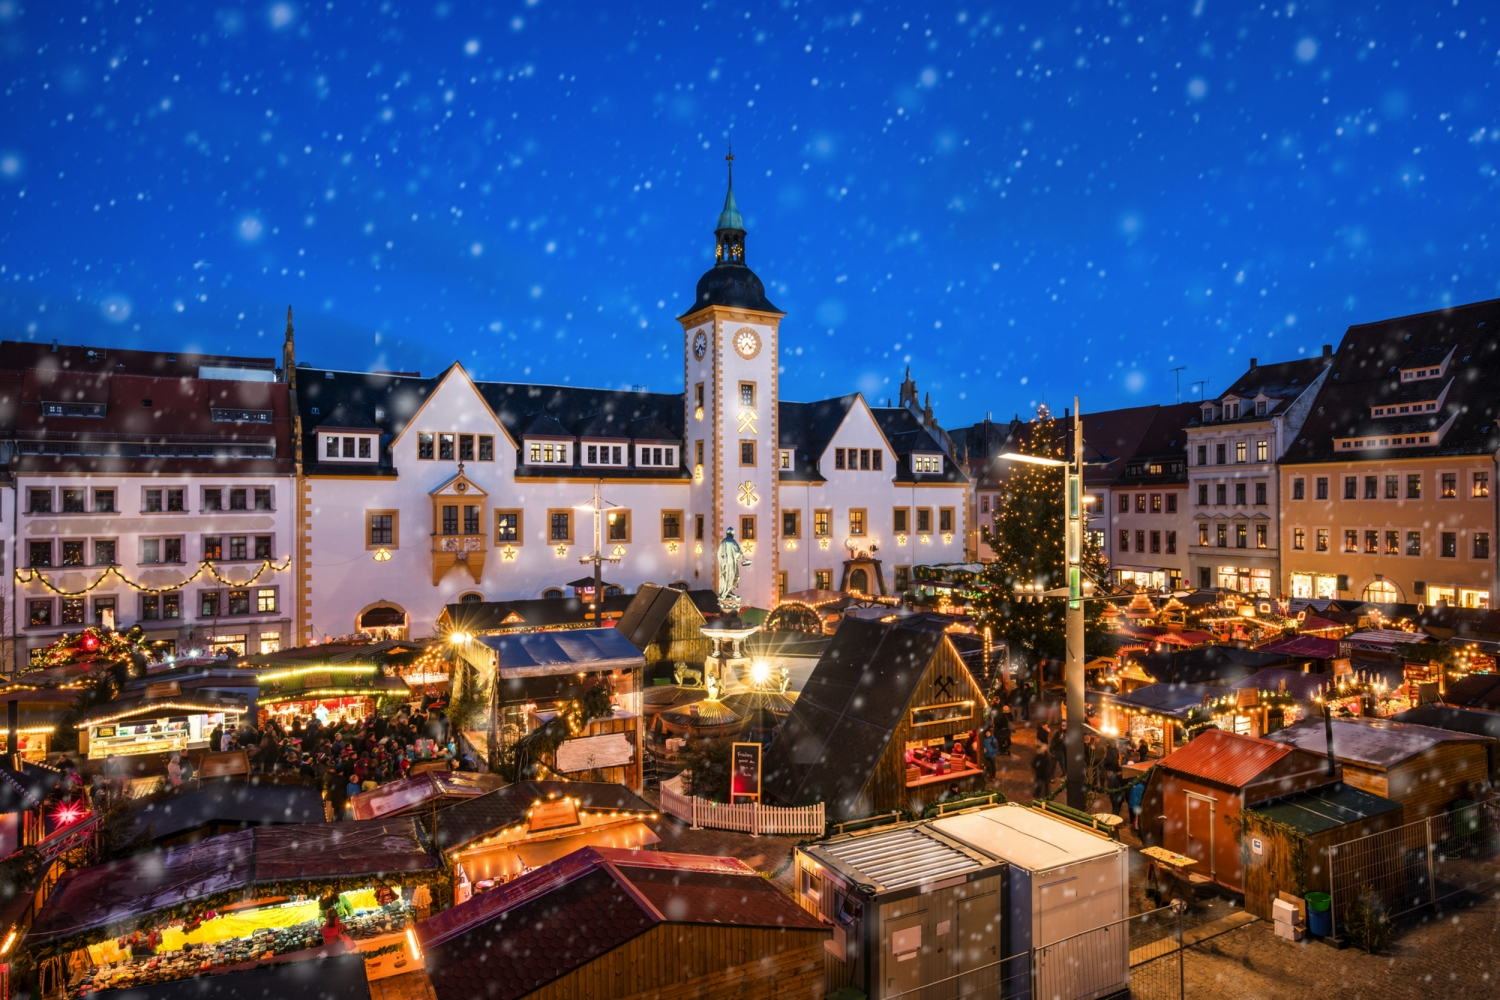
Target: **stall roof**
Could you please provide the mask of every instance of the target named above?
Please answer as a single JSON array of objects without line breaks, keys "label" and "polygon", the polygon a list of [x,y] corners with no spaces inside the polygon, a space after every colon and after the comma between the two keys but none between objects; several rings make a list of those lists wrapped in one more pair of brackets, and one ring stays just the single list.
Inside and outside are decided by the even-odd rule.
[{"label": "stall roof", "polygon": [[264,668],[258,672],[257,682],[259,687],[258,704],[263,705],[287,701],[340,696],[369,696],[394,695],[405,698],[410,690],[400,676],[386,675],[380,666],[360,663],[326,663],[290,666],[280,665]]},{"label": "stall roof", "polygon": [[427,836],[413,817],[360,822],[326,823],[256,828],[217,836],[196,843],[68,872],[61,877],[27,937],[31,944],[51,943],[128,924],[152,913],[227,893],[238,892],[259,883],[421,873],[438,870],[440,860],[429,850]]},{"label": "stall roof", "polygon": [[494,650],[498,659],[501,677],[508,679],[632,668],[645,665],[644,655],[616,628],[590,628],[562,631],[477,636],[475,641]]},{"label": "stall roof", "polygon": [[61,772],[49,766],[23,761],[19,771],[9,765],[9,758],[0,757],[0,815],[25,811],[39,807],[61,778]]},{"label": "stall roof", "polygon": [[1183,746],[1161,760],[1159,767],[1233,788],[1241,788],[1251,783],[1267,769],[1295,751],[1293,746],[1275,743],[1259,738],[1208,728]]},{"label": "stall roof", "polygon": [[262,1000],[270,996],[280,1000],[369,1000],[371,995],[369,982],[365,974],[365,960],[357,954],[343,955],[297,962],[285,962],[242,971],[88,994],[101,1000]]},{"label": "stall roof", "polygon": [[1317,834],[1340,826],[1400,810],[1401,803],[1357,789],[1352,786],[1339,782],[1255,805],[1252,811],[1284,824],[1304,834]]},{"label": "stall roof", "polygon": [[1429,641],[1430,637],[1425,632],[1410,632],[1398,629],[1371,629],[1347,635],[1338,640],[1344,649],[1359,649],[1375,651],[1405,652],[1404,647]]},{"label": "stall roof", "polygon": [[497,775],[452,771],[427,771],[420,774],[388,783],[353,797],[349,802],[356,820],[365,820],[410,813],[443,801],[477,797],[493,791],[504,784],[504,779]]},{"label": "stall roof", "polygon": [[679,603],[685,601],[692,610],[688,617],[700,624],[705,623],[702,609],[705,605],[716,608],[716,597],[709,590],[687,591],[647,583],[643,583],[614,626],[639,649],[644,650],[654,639]]},{"label": "stall roof", "polygon": [[482,838],[522,821],[532,804],[539,800],[564,796],[577,798],[585,810],[622,810],[649,815],[657,813],[655,808],[620,784],[607,782],[557,781],[522,781],[478,797],[443,808],[436,815],[436,832],[433,838],[439,849],[445,852],[459,850]]},{"label": "stall roof", "polygon": [[526,996],[661,924],[690,924],[825,931],[825,926],[743,862],[729,858],[603,848],[584,848],[428,919],[416,927],[423,947],[434,961],[430,979],[439,1000],[479,997],[506,1000]]},{"label": "stall roof", "polygon": [[1446,686],[1443,701],[1450,705],[1465,707],[1481,707],[1489,709],[1500,708],[1500,674],[1471,674]]},{"label": "stall roof", "polygon": [[1117,853],[1125,849],[1122,845],[1069,824],[1037,810],[1016,804],[1006,804],[990,808],[934,820],[931,824],[939,833],[984,853],[1031,871],[1044,871]]},{"label": "stall roof", "polygon": [[1209,684],[1226,685],[1242,679],[1256,670],[1268,666],[1285,664],[1289,660],[1286,655],[1278,653],[1265,653],[1236,647],[1216,646],[1206,646],[1180,651],[1156,653],[1136,658],[1145,672],[1160,682],[1187,685]]},{"label": "stall roof", "polygon": [[143,716],[180,716],[192,714],[227,712],[245,713],[248,706],[247,697],[226,692],[191,692],[186,694],[152,699],[145,697],[123,698],[97,705],[82,714],[76,726],[80,729],[108,722]]},{"label": "stall roof", "polygon": [[[1485,737],[1382,719],[1332,719],[1334,755],[1339,760],[1387,769],[1445,742],[1480,741]],[[1326,755],[1325,719],[1308,719],[1270,734],[1266,739],[1287,744],[1322,755]]]},{"label": "stall roof", "polygon": [[1484,711],[1475,711],[1443,704],[1426,704],[1404,711],[1392,717],[1395,721],[1456,732],[1467,733],[1500,739],[1500,714]]},{"label": "stall roof", "polygon": [[1284,687],[1287,694],[1299,701],[1310,701],[1333,682],[1330,675],[1310,673],[1279,667],[1267,667],[1232,685],[1232,689],[1240,690],[1244,689],[1277,692]]},{"label": "stall roof", "polygon": [[[502,602],[485,602],[446,605],[439,617],[438,627],[446,625],[452,630],[473,633],[488,633],[503,629],[539,628],[544,629],[564,629],[584,626],[592,620],[584,616],[592,614],[592,601],[588,606],[578,597],[544,598]],[[620,617],[634,599],[634,595],[621,594],[603,597],[603,612],[606,619]]]},{"label": "stall roof", "polygon": [[166,839],[190,830],[211,825],[235,825],[256,826],[280,824],[306,824],[322,822],[325,803],[319,790],[308,786],[264,783],[252,775],[248,783],[217,782],[204,785],[199,789],[145,802],[131,810],[132,831],[136,834],[149,834],[153,840]]},{"label": "stall roof", "polygon": [[1296,658],[1317,659],[1330,659],[1339,656],[1339,641],[1310,635],[1296,635],[1274,641],[1257,647],[1257,651]]},{"label": "stall roof", "polygon": [[1224,689],[1215,685],[1197,684],[1173,684],[1158,682],[1128,692],[1109,696],[1116,705],[1144,710],[1161,715],[1180,719],[1185,718],[1189,709],[1204,703],[1206,698],[1222,696]]},{"label": "stall roof", "polygon": [[996,865],[991,858],[955,843],[937,833],[927,824],[906,824],[868,833],[851,834],[816,843],[803,848],[809,855],[860,883],[872,885],[877,893],[903,889],[969,874]]}]

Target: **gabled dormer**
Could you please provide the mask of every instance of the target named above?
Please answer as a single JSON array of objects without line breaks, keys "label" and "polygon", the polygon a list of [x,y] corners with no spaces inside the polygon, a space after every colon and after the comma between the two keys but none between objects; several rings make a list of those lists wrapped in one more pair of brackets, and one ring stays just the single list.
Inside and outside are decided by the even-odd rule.
[{"label": "gabled dormer", "polygon": [[1242,413],[1242,401],[1239,397],[1231,396],[1226,396],[1221,399],[1222,413],[1222,419],[1227,421],[1240,419]]},{"label": "gabled dormer", "polygon": [[522,463],[529,466],[571,466],[574,454],[575,438],[557,419],[544,411],[534,415],[521,432],[522,444]]},{"label": "gabled dormer", "polygon": [[1280,400],[1270,397],[1263,392],[1256,394],[1253,400],[1253,412],[1256,417],[1265,417],[1272,414]]},{"label": "gabled dormer", "polygon": [[1201,408],[1201,417],[1202,423],[1207,424],[1215,421],[1217,412],[1217,406],[1211,401],[1203,404]]},{"label": "gabled dormer", "polygon": [[432,552],[433,586],[437,585],[445,574],[456,565],[464,565],[478,585],[481,581],[486,550],[486,508],[487,492],[467,477],[461,462],[456,474],[429,492],[432,503]]}]

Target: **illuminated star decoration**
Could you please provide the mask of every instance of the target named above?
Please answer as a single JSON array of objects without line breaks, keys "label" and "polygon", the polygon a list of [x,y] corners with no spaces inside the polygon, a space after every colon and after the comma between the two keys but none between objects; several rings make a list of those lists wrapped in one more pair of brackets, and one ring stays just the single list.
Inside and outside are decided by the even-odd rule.
[{"label": "illuminated star decoration", "polygon": [[739,490],[739,498],[741,503],[746,506],[754,506],[758,501],[758,495],[754,483],[747,481],[740,485]]}]

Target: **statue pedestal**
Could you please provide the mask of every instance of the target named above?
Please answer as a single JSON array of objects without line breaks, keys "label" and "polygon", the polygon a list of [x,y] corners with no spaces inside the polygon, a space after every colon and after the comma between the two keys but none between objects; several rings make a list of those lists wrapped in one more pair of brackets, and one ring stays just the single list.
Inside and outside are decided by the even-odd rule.
[{"label": "statue pedestal", "polygon": [[714,641],[713,653],[704,660],[705,675],[711,673],[718,679],[721,690],[728,692],[732,688],[746,687],[751,665],[750,659],[744,655],[741,646],[744,639],[758,631],[760,627],[743,621],[735,614],[729,614],[701,628],[701,634]]}]

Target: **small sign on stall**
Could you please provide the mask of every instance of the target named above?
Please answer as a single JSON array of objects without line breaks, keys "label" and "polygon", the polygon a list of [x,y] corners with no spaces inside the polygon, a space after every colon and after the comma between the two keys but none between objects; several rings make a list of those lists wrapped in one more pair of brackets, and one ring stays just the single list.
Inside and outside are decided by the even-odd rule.
[{"label": "small sign on stall", "polygon": [[759,804],[761,800],[761,757],[762,745],[754,742],[737,742],[732,744],[732,767],[730,797],[732,805],[741,800],[752,800]]}]

